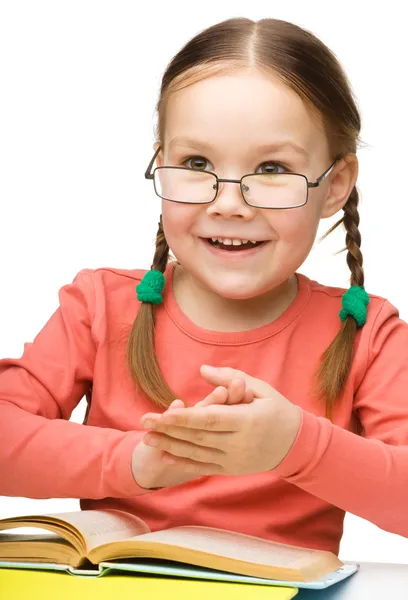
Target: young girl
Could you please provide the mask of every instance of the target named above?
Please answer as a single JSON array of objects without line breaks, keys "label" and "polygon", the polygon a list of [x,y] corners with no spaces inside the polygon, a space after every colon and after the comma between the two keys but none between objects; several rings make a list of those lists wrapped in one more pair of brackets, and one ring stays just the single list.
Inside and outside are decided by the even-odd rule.
[{"label": "young girl", "polygon": [[[408,537],[406,502],[408,490],[408,327],[388,300],[365,292],[360,243],[357,182],[360,117],[346,77],[333,53],[311,33],[283,20],[234,18],[212,26],[191,39],[170,62],[163,77],[158,107],[157,143],[146,172],[163,204],[152,270],[83,269],[59,293],[60,306],[19,359],[3,359],[0,364],[0,494],[35,498],[78,497],[82,509],[120,508],[142,517],[153,530],[185,524],[219,527],[282,542],[338,552],[345,510],[360,516],[388,531]],[[351,274],[349,290],[325,286],[298,272],[313,245],[320,220],[343,210],[344,214],[331,230],[343,223],[346,230],[347,261]],[[67,420],[84,394],[89,404],[84,425]],[[176,259],[169,262],[170,248]]]}]

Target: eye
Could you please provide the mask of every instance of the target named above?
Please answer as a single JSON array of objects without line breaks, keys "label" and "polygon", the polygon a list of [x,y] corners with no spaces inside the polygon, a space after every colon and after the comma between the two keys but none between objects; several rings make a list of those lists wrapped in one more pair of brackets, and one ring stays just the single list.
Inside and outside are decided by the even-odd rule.
[{"label": "eye", "polygon": [[[205,157],[201,156],[190,156],[183,160],[181,164],[185,165],[189,168],[200,170],[205,170],[207,169],[202,169],[203,163],[205,167],[205,163],[211,164]],[[285,171],[290,171],[290,169],[285,165],[281,163],[273,161],[267,161],[260,164],[258,168],[263,168],[266,164],[266,169],[261,171],[261,173],[270,174],[274,174],[280,172],[273,169],[275,166],[280,167]],[[186,164],[191,161],[191,165]],[[274,167],[271,167],[272,164]]]},{"label": "eye", "polygon": [[209,162],[205,157],[199,156],[192,156],[187,158],[182,161],[182,164],[189,163],[187,162],[192,161],[192,165],[187,165],[189,164],[185,165],[190,168],[197,169],[201,170],[202,163],[209,163]]},{"label": "eye", "polygon": [[279,172],[274,170],[269,166],[272,165],[277,166],[282,168],[285,171],[289,171],[289,170],[286,166],[281,163],[272,161],[266,161],[268,162],[261,163],[260,167],[264,167],[266,164],[266,170],[262,170],[261,173],[272,174]]}]

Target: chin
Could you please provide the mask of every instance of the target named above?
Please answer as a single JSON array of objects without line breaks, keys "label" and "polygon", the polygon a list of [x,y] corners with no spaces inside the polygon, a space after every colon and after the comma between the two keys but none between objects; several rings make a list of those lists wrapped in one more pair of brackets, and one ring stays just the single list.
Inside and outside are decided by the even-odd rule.
[{"label": "chin", "polygon": [[254,284],[253,276],[245,277],[247,276],[242,277],[237,273],[224,276],[214,276],[209,279],[200,277],[200,281],[209,289],[214,293],[226,299],[233,300],[245,300],[259,296],[266,292],[268,288],[264,283],[258,282],[258,285]]}]

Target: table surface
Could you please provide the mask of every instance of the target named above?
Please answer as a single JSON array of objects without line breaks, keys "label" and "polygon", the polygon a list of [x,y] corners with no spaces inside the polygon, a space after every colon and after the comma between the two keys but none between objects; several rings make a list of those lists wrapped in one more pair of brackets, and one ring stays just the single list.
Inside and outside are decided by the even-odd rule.
[{"label": "table surface", "polygon": [[[376,563],[366,563],[360,562],[360,570],[347,579],[325,590],[307,590],[303,589],[295,596],[294,600],[392,600],[396,599],[400,600],[404,600],[408,599],[408,564]],[[352,561],[344,561],[346,564]]]}]

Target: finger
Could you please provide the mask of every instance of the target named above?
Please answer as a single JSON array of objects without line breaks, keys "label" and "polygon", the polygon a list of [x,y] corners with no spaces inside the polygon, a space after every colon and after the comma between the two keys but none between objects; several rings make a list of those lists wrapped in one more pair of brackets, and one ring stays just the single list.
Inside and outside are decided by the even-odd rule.
[{"label": "finger", "polygon": [[208,396],[199,402],[195,404],[195,407],[200,406],[208,406],[212,404],[223,404],[227,402],[228,396],[228,392],[226,388],[221,385],[213,390]]},{"label": "finger", "polygon": [[245,388],[245,381],[242,379],[234,379],[229,386],[228,389],[223,386],[219,386],[203,400],[195,404],[195,407],[202,406],[208,406],[214,404],[238,404],[244,400]]},{"label": "finger", "polygon": [[246,389],[245,392],[243,402],[244,403],[248,404],[253,402],[254,398],[254,394],[252,390],[250,389]]},{"label": "finger", "polygon": [[171,425],[159,424],[149,434],[153,436],[156,434],[164,434],[172,438],[189,442],[193,444],[210,448],[215,448],[219,450],[225,451],[231,441],[231,437],[234,433],[220,432],[214,432],[198,429],[193,429],[185,427],[180,427]]},{"label": "finger", "polygon": [[167,452],[172,455],[188,459],[197,462],[220,464],[225,453],[222,451],[215,448],[210,448],[194,444],[168,436],[164,434],[154,433],[149,432],[144,436],[143,441],[147,446],[152,446],[159,450]]},{"label": "finger", "polygon": [[[144,428],[148,428],[146,429],[152,428],[155,424],[159,423],[163,413],[145,413],[140,420],[140,425]],[[171,410],[175,408],[185,408],[185,405],[183,401],[179,399],[175,399],[169,406],[167,410]]]},{"label": "finger", "polygon": [[228,387],[228,395],[227,404],[236,404],[241,403],[244,397],[246,385],[244,379],[234,378]]},{"label": "finger", "polygon": [[207,365],[201,365],[200,369],[200,373],[206,381],[214,385],[223,386],[228,387],[232,380],[236,378],[244,379],[247,387],[252,389],[256,398],[264,397],[268,397],[275,392],[274,388],[264,381],[253,377],[242,371],[228,367],[214,367]]},{"label": "finger", "polygon": [[224,386],[228,388],[232,380],[244,374],[239,371],[235,369],[228,367],[215,367],[208,365],[203,364],[200,368],[200,374],[208,381],[214,385],[220,385]]},{"label": "finger", "polygon": [[163,456],[163,461],[181,470],[197,475],[197,477],[202,476],[208,476],[220,474],[224,474],[224,469],[221,465],[209,463],[198,462],[185,458],[177,457],[166,452]]},{"label": "finger", "polygon": [[175,399],[169,406],[167,410],[170,410],[174,408],[184,408],[185,406],[185,405],[183,401],[179,399]]},{"label": "finger", "polygon": [[186,410],[175,409],[162,415],[160,423],[205,430],[231,432],[241,429],[243,421],[248,417],[248,410],[247,405],[240,405],[235,406],[215,405],[204,407],[193,407]]},{"label": "finger", "polygon": [[152,428],[155,424],[159,423],[162,417],[162,414],[158,413],[146,413],[141,417],[140,422],[141,427],[144,428],[148,429]]}]

